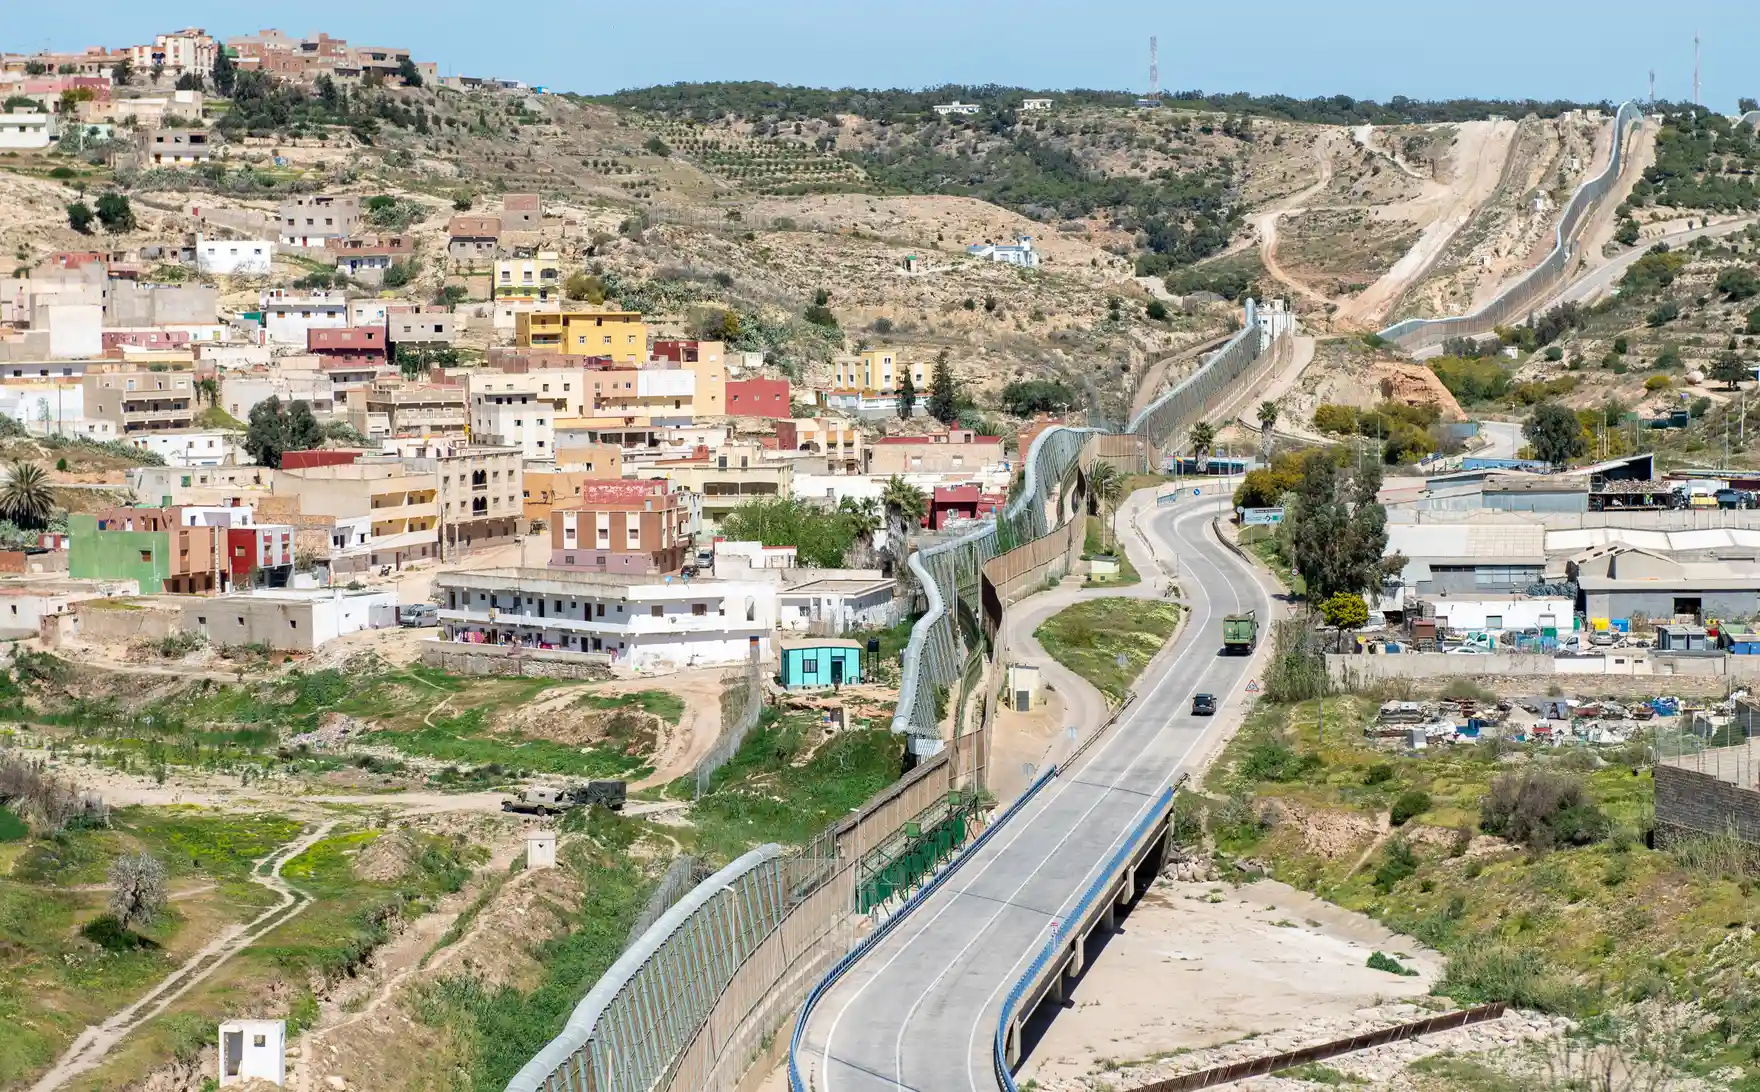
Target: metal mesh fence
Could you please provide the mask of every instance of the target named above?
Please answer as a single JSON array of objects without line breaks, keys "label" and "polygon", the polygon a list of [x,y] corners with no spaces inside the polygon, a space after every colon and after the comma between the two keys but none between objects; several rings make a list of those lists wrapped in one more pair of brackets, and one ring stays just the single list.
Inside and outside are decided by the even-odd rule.
[{"label": "metal mesh fence", "polygon": [[1563,285],[1580,231],[1616,184],[1624,167],[1624,154],[1630,128],[1643,120],[1640,108],[1628,101],[1616,112],[1609,162],[1601,174],[1583,183],[1569,201],[1556,229],[1555,247],[1539,265],[1480,310],[1468,315],[1441,319],[1409,319],[1382,329],[1379,336],[1409,352],[1438,345],[1451,337],[1476,337],[1493,332],[1497,326],[1520,322]]},{"label": "metal mesh fence", "polygon": [[723,723],[720,734],[709,752],[699,763],[694,772],[696,797],[700,797],[708,791],[714,773],[732,759],[743,744],[746,736],[758,723],[764,706],[761,662],[754,648],[743,672],[725,677],[722,705]]}]

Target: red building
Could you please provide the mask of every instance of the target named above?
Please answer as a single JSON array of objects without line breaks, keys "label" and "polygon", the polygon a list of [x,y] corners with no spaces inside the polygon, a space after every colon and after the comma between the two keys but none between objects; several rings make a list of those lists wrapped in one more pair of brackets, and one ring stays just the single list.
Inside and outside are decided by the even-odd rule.
[{"label": "red building", "polygon": [[551,567],[637,575],[669,574],[679,572],[689,540],[689,509],[680,503],[680,495],[667,479],[580,482],[580,496],[553,508],[550,524],[552,543]]},{"label": "red building", "polygon": [[978,516],[982,499],[980,488],[977,484],[934,488],[927,515],[929,528],[936,530],[942,529],[950,519],[959,518],[974,519]]},{"label": "red building", "polygon": [[677,363],[697,363],[700,359],[700,346],[698,341],[693,339],[657,339],[654,344],[652,354],[653,359],[671,361]]},{"label": "red building", "polygon": [[191,339],[188,331],[137,328],[104,330],[101,335],[103,348],[109,350],[124,346],[153,350],[167,350],[187,347]]},{"label": "red building", "polygon": [[789,418],[791,414],[791,393],[789,381],[785,379],[746,379],[726,382],[727,411],[730,416],[757,416],[773,418]]},{"label": "red building", "polygon": [[257,584],[272,587],[286,587],[292,572],[294,559],[294,527],[283,524],[260,524],[255,526],[226,528],[228,560],[232,576],[231,583],[234,588],[248,587]]},{"label": "red building", "polygon": [[386,329],[382,326],[348,328],[312,329],[308,330],[308,351],[320,357],[320,366],[342,364],[377,366],[387,363],[387,346]]}]

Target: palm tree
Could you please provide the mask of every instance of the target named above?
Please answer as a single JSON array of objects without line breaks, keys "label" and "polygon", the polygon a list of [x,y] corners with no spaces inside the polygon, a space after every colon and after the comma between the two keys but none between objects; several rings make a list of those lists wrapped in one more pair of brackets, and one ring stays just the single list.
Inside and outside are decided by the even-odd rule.
[{"label": "palm tree", "polygon": [[205,401],[210,407],[217,407],[220,391],[219,381],[213,377],[206,377],[197,381],[195,385],[195,392],[198,403]]},{"label": "palm tree", "polygon": [[1191,427],[1190,434],[1190,443],[1199,462],[1199,470],[1203,471],[1205,462],[1212,449],[1215,439],[1215,430],[1209,423],[1201,421]]},{"label": "palm tree", "polygon": [[1268,456],[1271,450],[1273,438],[1273,429],[1280,415],[1280,408],[1275,401],[1267,400],[1261,403],[1257,412],[1257,417],[1261,427],[1263,450]]},{"label": "palm tree", "polygon": [[887,553],[892,559],[895,571],[906,555],[906,537],[908,528],[920,525],[929,508],[924,493],[895,474],[885,484],[879,501],[885,512],[887,533]]},{"label": "palm tree", "polygon": [[1117,503],[1122,496],[1124,483],[1123,477],[1114,465],[1103,461],[1096,461],[1089,469],[1087,475],[1089,493],[1100,509],[1102,538],[1101,542],[1104,549],[1111,521],[1108,517],[1109,510],[1115,509]]},{"label": "palm tree", "polygon": [[844,497],[839,502],[838,509],[845,519],[856,540],[870,544],[873,536],[883,524],[879,501],[872,497],[862,498]]},{"label": "palm tree", "polygon": [[46,525],[55,508],[55,502],[46,471],[42,467],[21,459],[11,463],[6,472],[4,483],[0,485],[0,514],[22,528],[35,529]]}]

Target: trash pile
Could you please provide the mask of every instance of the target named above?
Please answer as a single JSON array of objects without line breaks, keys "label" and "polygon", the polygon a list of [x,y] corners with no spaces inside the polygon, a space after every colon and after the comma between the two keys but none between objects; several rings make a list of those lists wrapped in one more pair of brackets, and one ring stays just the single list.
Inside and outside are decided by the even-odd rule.
[{"label": "trash pile", "polygon": [[1721,702],[1665,696],[1624,701],[1550,697],[1533,697],[1490,703],[1468,699],[1447,699],[1432,701],[1387,701],[1380,706],[1375,722],[1364,729],[1366,739],[1406,750],[1421,750],[1434,746],[1476,742],[1481,738],[1500,738],[1519,743],[1621,745],[1651,728],[1683,730],[1710,738],[1734,717],[1737,694]]}]

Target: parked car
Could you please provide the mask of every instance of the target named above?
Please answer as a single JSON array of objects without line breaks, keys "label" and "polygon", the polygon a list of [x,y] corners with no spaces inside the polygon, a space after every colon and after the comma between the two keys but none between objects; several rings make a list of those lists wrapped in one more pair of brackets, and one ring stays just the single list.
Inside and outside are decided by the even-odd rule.
[{"label": "parked car", "polygon": [[415,628],[438,625],[438,608],[432,604],[404,604],[399,607],[398,619],[400,627]]},{"label": "parked car", "polygon": [[1192,702],[1192,715],[1207,716],[1214,715],[1216,708],[1215,698],[1212,694],[1204,693],[1194,694]]}]

